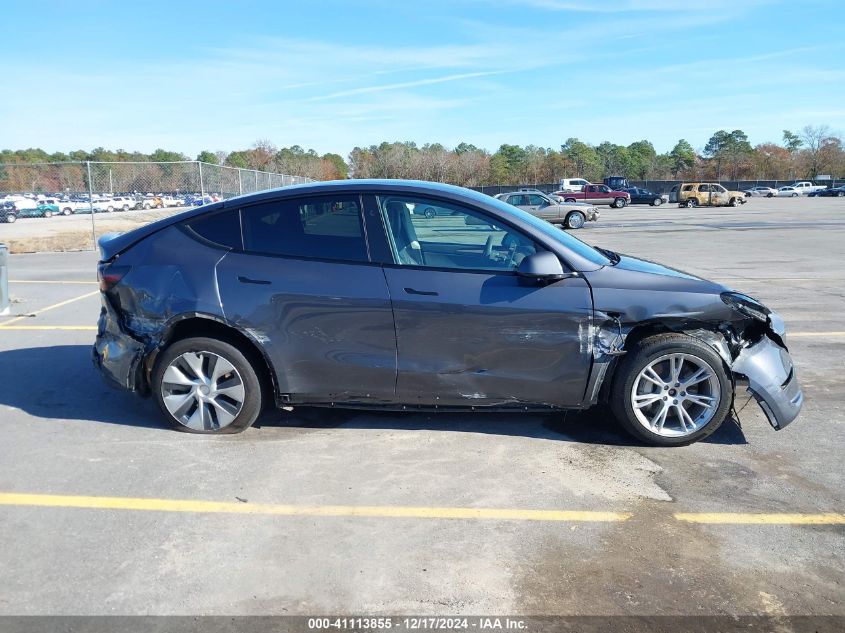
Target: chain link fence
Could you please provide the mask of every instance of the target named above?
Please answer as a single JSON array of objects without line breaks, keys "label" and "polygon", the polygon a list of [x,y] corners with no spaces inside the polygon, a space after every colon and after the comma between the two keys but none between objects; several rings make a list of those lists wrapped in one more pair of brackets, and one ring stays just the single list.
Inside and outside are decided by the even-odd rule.
[{"label": "chain link fence", "polygon": [[[78,218],[20,226],[6,232],[28,236],[25,248],[19,244],[17,251],[28,249],[40,250],[36,237],[41,234],[46,245],[56,233],[75,234],[65,242],[86,243],[88,248],[104,232],[127,230],[179,210],[241,195],[284,186],[312,182],[310,178],[264,171],[236,168],[195,161],[166,162],[76,162],[20,164],[0,164],[0,220],[10,223],[25,218],[48,218],[55,215],[67,216],[90,215],[90,228],[85,228]],[[138,210],[147,212],[138,214],[102,215],[106,213]],[[63,249],[61,244],[50,243],[49,248]],[[0,235],[0,241],[13,241],[4,236]]]}]

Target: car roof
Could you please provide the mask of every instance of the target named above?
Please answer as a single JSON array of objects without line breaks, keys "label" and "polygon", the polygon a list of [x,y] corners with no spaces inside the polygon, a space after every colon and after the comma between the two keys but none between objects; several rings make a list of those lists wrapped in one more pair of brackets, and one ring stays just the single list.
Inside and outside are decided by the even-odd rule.
[{"label": "car roof", "polygon": [[[99,242],[102,259],[108,260],[143,239],[165,228],[221,209],[236,208],[246,205],[313,194],[320,195],[335,193],[389,193],[393,191],[398,194],[440,197],[453,202],[473,205],[498,216],[510,215],[501,208],[502,202],[489,195],[458,186],[424,181],[389,179],[350,179],[345,180],[316,182],[289,186],[236,197],[195,208],[167,217],[129,232],[117,235],[109,234],[102,237]],[[568,262],[577,270],[591,270],[596,268],[596,263],[571,250]],[[516,226],[531,233],[536,233],[537,228],[516,214],[506,219]]]}]

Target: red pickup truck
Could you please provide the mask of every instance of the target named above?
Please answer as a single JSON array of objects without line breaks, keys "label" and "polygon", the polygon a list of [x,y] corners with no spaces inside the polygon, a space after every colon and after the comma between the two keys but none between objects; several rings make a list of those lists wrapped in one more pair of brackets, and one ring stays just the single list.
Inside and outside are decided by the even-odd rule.
[{"label": "red pickup truck", "polygon": [[595,205],[608,205],[617,208],[624,208],[630,201],[630,193],[623,191],[616,191],[603,184],[589,184],[584,186],[583,191],[561,191],[555,192],[555,195],[563,198],[565,202],[586,202]]}]

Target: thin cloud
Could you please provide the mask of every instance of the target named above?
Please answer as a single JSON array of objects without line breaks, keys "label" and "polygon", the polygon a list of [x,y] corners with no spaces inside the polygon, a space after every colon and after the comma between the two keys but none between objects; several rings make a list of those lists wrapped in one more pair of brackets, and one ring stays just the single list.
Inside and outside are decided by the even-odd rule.
[{"label": "thin cloud", "polygon": [[437,84],[468,79],[502,74],[509,71],[482,71],[449,75],[441,77],[424,79],[402,82],[357,88],[309,98],[307,101],[320,101],[355,95],[403,89],[427,85]]}]

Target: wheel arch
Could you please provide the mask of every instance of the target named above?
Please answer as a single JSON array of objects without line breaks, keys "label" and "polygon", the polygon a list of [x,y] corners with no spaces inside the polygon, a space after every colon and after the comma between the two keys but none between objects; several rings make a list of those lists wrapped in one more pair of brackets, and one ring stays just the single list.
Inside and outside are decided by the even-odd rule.
[{"label": "wheel arch", "polygon": [[255,367],[267,402],[276,402],[279,391],[279,383],[277,374],[265,351],[251,335],[213,315],[195,313],[176,317],[168,323],[157,347],[145,360],[145,372],[148,385],[158,355],[175,342],[193,337],[204,337],[217,339],[231,344],[240,350]]},{"label": "wheel arch", "polygon": [[[723,366],[729,377],[733,380],[731,365],[732,360],[728,342],[715,324],[709,323],[692,324],[688,321],[677,321],[669,319],[658,319],[650,321],[639,323],[629,330],[624,336],[624,341],[620,349],[626,353],[636,348],[641,341],[662,334],[684,334],[703,342],[713,348],[717,354],[722,360]],[[614,356],[605,374],[598,392],[598,402],[609,403],[612,386],[617,376],[617,368],[623,355]]]}]

